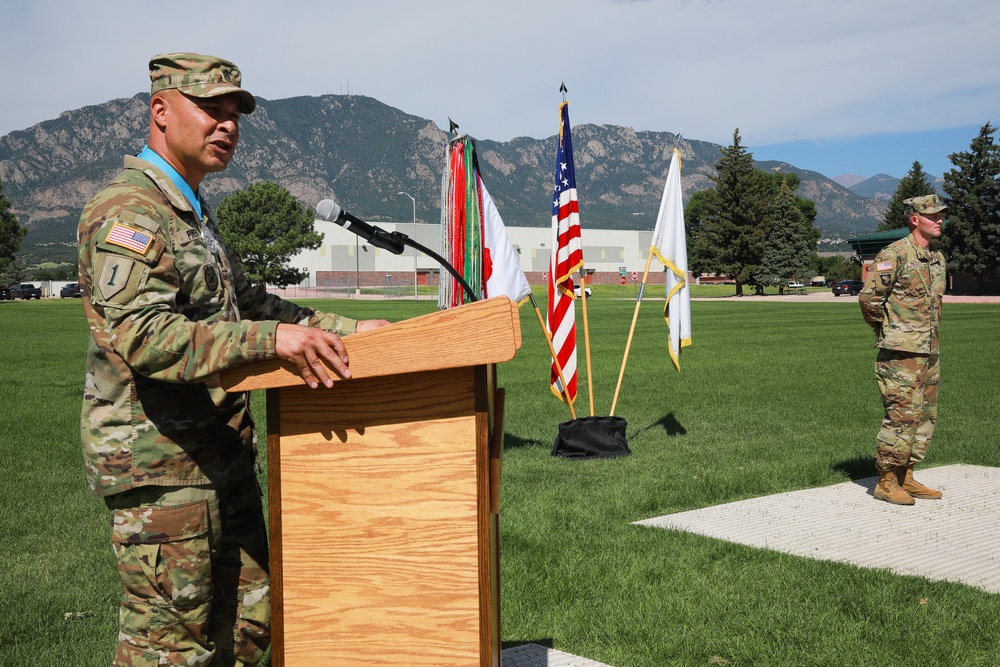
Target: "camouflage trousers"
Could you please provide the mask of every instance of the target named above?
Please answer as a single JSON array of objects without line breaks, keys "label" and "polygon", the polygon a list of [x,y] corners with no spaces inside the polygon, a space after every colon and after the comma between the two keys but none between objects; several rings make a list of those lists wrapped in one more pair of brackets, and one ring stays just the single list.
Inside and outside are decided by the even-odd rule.
[{"label": "camouflage trousers", "polygon": [[883,402],[885,413],[877,438],[876,455],[876,468],[881,471],[922,461],[926,455],[936,423],[938,392],[940,380],[939,355],[924,355],[894,350],[880,349],[875,364],[877,380]]},{"label": "camouflage trousers", "polygon": [[268,551],[260,488],[253,476],[219,488],[212,486],[172,487],[144,486],[105,498],[113,517],[112,543],[124,591],[120,611],[120,627],[113,667],[147,667],[167,665],[192,665],[222,667],[257,664],[270,642]]}]

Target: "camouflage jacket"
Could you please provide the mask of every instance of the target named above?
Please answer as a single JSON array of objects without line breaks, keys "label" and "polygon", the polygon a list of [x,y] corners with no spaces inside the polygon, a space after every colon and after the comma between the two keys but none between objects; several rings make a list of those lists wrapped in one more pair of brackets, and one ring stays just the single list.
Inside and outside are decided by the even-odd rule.
[{"label": "camouflage jacket", "polygon": [[921,246],[914,241],[911,234],[883,248],[876,257],[859,297],[860,306],[865,320],[877,333],[876,347],[925,354],[939,354],[938,336],[946,276],[944,259],[941,253]]},{"label": "camouflage jacket", "polygon": [[355,332],[356,321],[294,305],[250,284],[233,255],[223,246],[210,212],[203,205],[203,220],[198,219],[189,202],[164,173],[145,161],[126,156],[124,170],[85,206],[78,231],[80,280],[90,333],[81,424],[84,459],[89,486],[100,495],[109,495],[142,485],[182,485],[220,483],[253,474],[256,445],[247,393],[228,394],[219,387],[218,371],[241,364],[275,357],[275,338],[278,322],[305,324],[344,334]]}]

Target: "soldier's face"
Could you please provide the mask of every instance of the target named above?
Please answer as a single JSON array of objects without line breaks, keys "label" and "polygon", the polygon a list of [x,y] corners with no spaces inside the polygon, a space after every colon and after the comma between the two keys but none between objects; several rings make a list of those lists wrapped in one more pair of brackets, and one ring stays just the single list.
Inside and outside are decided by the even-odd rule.
[{"label": "soldier's face", "polygon": [[930,238],[935,238],[941,236],[942,212],[930,214],[919,214],[918,228],[925,237]]},{"label": "soldier's face", "polygon": [[233,158],[239,139],[240,106],[238,97],[235,93],[209,98],[191,97],[175,91],[169,91],[164,126],[167,147],[172,157],[181,164],[173,164],[189,184],[196,188],[206,174],[224,170]]},{"label": "soldier's face", "polygon": [[915,237],[928,241],[941,236],[942,212],[927,214],[914,213],[911,217],[911,225],[913,225],[913,233]]}]

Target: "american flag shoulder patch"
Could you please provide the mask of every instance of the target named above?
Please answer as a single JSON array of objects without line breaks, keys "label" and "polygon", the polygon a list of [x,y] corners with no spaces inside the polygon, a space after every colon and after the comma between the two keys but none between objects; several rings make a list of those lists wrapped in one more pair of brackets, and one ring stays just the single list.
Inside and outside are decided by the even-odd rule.
[{"label": "american flag shoulder patch", "polygon": [[892,263],[888,261],[877,263],[876,267],[876,271],[887,271],[892,269]]},{"label": "american flag shoulder patch", "polygon": [[115,222],[106,239],[107,243],[122,247],[137,253],[143,255],[148,251],[152,243],[153,239],[152,235],[139,229],[120,223]]}]

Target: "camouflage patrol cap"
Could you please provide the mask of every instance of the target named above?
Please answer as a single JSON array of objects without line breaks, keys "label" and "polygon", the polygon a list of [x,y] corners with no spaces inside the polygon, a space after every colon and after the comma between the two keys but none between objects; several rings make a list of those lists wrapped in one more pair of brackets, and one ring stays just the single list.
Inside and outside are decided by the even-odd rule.
[{"label": "camouflage patrol cap", "polygon": [[239,95],[241,112],[247,114],[252,113],[257,105],[252,94],[241,87],[241,73],[234,63],[220,58],[193,53],[168,53],[154,56],[149,63],[151,86],[151,95],[166,89],[176,89],[183,93],[194,97],[205,98],[234,93]]},{"label": "camouflage patrol cap", "polygon": [[932,214],[947,210],[947,206],[941,203],[940,197],[935,194],[911,198],[904,200],[905,212],[907,216],[917,213],[924,214]]}]

